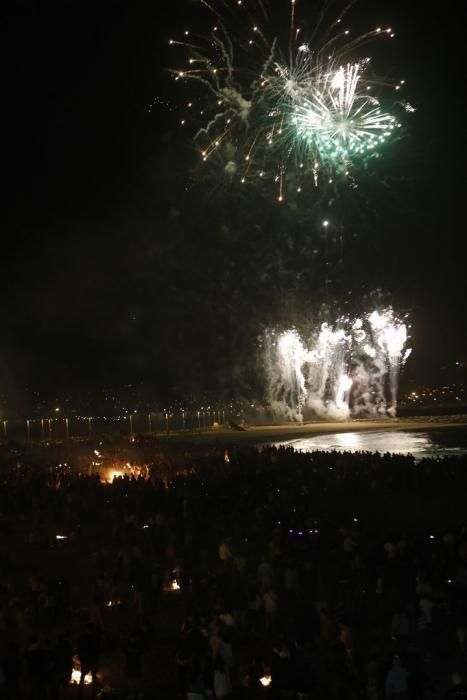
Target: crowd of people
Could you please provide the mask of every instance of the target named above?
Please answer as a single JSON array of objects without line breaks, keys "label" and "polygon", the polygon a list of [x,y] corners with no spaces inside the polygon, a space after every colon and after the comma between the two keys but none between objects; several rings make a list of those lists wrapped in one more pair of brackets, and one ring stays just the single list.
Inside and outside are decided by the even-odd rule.
[{"label": "crowd of people", "polygon": [[106,483],[97,469],[55,464],[0,466],[0,699],[56,700],[75,697],[126,698],[178,697],[189,700],[245,698],[344,700],[415,700],[467,698],[467,510],[456,506],[467,492],[467,462],[464,458],[414,460],[412,456],[328,452],[300,453],[286,447],[188,447],[176,458],[159,459],[139,477],[125,476]]}]

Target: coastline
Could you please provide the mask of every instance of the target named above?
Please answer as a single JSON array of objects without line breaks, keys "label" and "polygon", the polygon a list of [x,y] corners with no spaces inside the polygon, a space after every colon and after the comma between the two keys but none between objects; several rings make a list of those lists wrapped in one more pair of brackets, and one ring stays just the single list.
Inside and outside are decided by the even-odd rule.
[{"label": "coastline", "polygon": [[369,431],[414,430],[443,429],[467,427],[467,414],[451,416],[439,416],[431,417],[421,416],[410,418],[360,419],[353,419],[343,422],[309,422],[302,424],[289,424],[249,425],[240,430],[220,427],[198,432],[173,433],[165,437],[169,440],[188,440],[205,443],[223,441],[233,443],[255,443],[271,441],[292,440],[310,436],[317,436],[333,433]]}]

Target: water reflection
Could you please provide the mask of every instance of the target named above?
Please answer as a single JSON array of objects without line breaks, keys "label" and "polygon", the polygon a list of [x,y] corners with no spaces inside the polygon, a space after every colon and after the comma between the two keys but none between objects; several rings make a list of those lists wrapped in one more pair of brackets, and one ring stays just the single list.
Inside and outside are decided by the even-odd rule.
[{"label": "water reflection", "polygon": [[369,431],[336,433],[298,439],[281,443],[302,451],[311,452],[316,450],[327,451],[344,451],[355,452],[364,451],[386,453],[411,454],[418,458],[466,452],[458,446],[448,446],[440,444],[427,432],[417,432],[389,430],[387,431]]}]

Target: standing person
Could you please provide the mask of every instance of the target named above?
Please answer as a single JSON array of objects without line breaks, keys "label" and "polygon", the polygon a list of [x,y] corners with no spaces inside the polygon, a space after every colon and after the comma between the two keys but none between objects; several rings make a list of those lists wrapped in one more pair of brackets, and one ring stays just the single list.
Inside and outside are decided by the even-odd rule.
[{"label": "standing person", "polygon": [[25,654],[25,662],[28,672],[29,687],[30,691],[29,695],[32,700],[45,700],[47,695],[47,674],[46,651],[42,644],[40,644],[37,638],[33,637],[29,646]]},{"label": "standing person", "polygon": [[397,643],[400,648],[404,649],[406,648],[410,630],[408,616],[404,609],[400,608],[394,614],[391,621],[391,638]]},{"label": "standing person", "polygon": [[233,556],[230,544],[229,538],[224,538],[219,546],[218,551],[218,555],[221,562],[229,562],[233,560]]},{"label": "standing person", "polygon": [[387,700],[407,700],[409,696],[408,693],[408,670],[401,664],[401,660],[399,656],[394,656],[392,668],[387,673],[385,684],[385,692]]},{"label": "standing person", "polygon": [[100,637],[96,628],[92,623],[88,623],[85,632],[81,637],[78,644],[78,656],[81,667],[81,674],[79,688],[79,696],[82,697],[85,676],[90,672],[92,677],[93,693],[95,694],[97,690],[97,677],[100,649]]},{"label": "standing person", "polygon": [[177,643],[175,659],[176,665],[176,673],[178,681],[179,694],[182,698],[186,698],[187,676],[188,666],[190,659],[190,652],[187,640],[187,631],[186,626],[183,626]]},{"label": "standing person", "polygon": [[205,700],[205,682],[203,657],[196,654],[191,657],[188,669],[187,678],[187,700]]},{"label": "standing person", "polygon": [[345,648],[347,653],[351,655],[353,644],[353,631],[351,626],[344,620],[339,623],[339,640]]},{"label": "standing person", "polygon": [[59,636],[52,651],[53,661],[53,671],[54,685],[57,690],[57,696],[59,696],[61,691],[67,688],[70,681],[71,675],[73,668],[73,649],[67,636],[64,634]]},{"label": "standing person", "polygon": [[378,662],[375,656],[372,655],[367,665],[366,674],[366,697],[370,700],[380,700],[381,694],[380,696],[379,680],[380,670]]},{"label": "standing person", "polygon": [[462,679],[459,673],[456,672],[452,674],[451,682],[451,686],[446,696],[446,700],[467,700],[467,686],[462,683]]},{"label": "standing person", "polygon": [[260,658],[256,657],[252,661],[248,668],[247,683],[247,694],[246,696],[247,700],[256,700],[258,698],[263,696],[260,679],[264,674],[264,669]]},{"label": "standing person", "polygon": [[261,590],[265,591],[270,588],[273,584],[274,573],[271,565],[267,558],[263,556],[261,561],[257,568],[257,573],[258,583]]},{"label": "standing person", "polygon": [[141,697],[141,687],[142,665],[143,655],[144,649],[140,637],[134,630],[128,639],[125,650],[127,679],[129,688],[128,700]]},{"label": "standing person", "polygon": [[93,626],[97,633],[101,634],[103,630],[104,624],[101,608],[99,601],[97,596],[94,596],[89,609],[89,621]]},{"label": "standing person", "polygon": [[419,598],[419,615],[417,625],[418,638],[420,642],[421,650],[426,653],[431,647],[432,629],[432,619],[433,603],[430,594],[422,592]]},{"label": "standing person", "polygon": [[40,606],[40,601],[41,591],[43,583],[39,570],[35,569],[29,577],[29,586],[31,606],[36,613]]},{"label": "standing person", "polygon": [[230,678],[229,670],[222,657],[221,656],[217,656],[214,661],[214,681],[213,679],[215,697],[219,700],[226,700],[231,697],[232,689]]},{"label": "standing person", "polygon": [[408,672],[408,687],[410,700],[424,700],[425,674],[424,662],[423,657],[417,650],[416,646],[412,642],[408,647],[405,657],[405,662]]},{"label": "standing person", "polygon": [[250,584],[247,591],[247,635],[254,635],[258,632],[260,620],[260,614],[262,602],[258,592],[256,586]]},{"label": "standing person", "polygon": [[278,597],[276,592],[275,592],[270,585],[262,597],[263,607],[265,615],[265,627],[266,635],[270,636],[274,635],[276,631],[276,627],[278,604]]},{"label": "standing person", "polygon": [[337,640],[337,629],[336,624],[329,612],[327,606],[323,605],[320,610],[319,615],[320,643],[322,655],[328,662],[330,653]]},{"label": "standing person", "polygon": [[271,664],[271,670],[272,688],[271,697],[275,700],[281,698],[283,694],[291,693],[294,688],[294,680],[293,666],[289,649],[283,640],[279,639],[273,643],[272,648],[273,654]]}]

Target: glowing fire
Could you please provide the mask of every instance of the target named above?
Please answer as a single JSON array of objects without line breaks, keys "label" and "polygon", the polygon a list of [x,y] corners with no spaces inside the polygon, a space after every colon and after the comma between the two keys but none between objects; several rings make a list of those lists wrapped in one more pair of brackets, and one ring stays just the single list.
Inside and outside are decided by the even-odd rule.
[{"label": "glowing fire", "polygon": [[146,465],[141,466],[141,465],[132,464],[128,461],[120,467],[114,465],[101,469],[101,483],[112,483],[116,478],[120,478],[125,476],[137,478],[149,478],[149,471]]},{"label": "glowing fire", "polygon": [[272,679],[271,675],[265,675],[259,679],[260,682],[263,687],[267,687],[271,685]]},{"label": "glowing fire", "polygon": [[[80,682],[81,676],[81,672],[79,669],[73,668],[72,673],[71,672],[70,684],[79,684]],[[91,673],[88,673],[84,678],[84,685],[88,685],[92,683],[92,677]]]},{"label": "glowing fire", "polygon": [[165,590],[169,592],[174,591],[178,591],[182,589],[176,579],[175,579],[171,581],[164,587]]},{"label": "glowing fire", "polygon": [[108,481],[112,482],[115,478],[119,478],[119,477],[123,476],[123,472],[118,470],[114,470],[116,471],[111,471],[109,476]]}]

